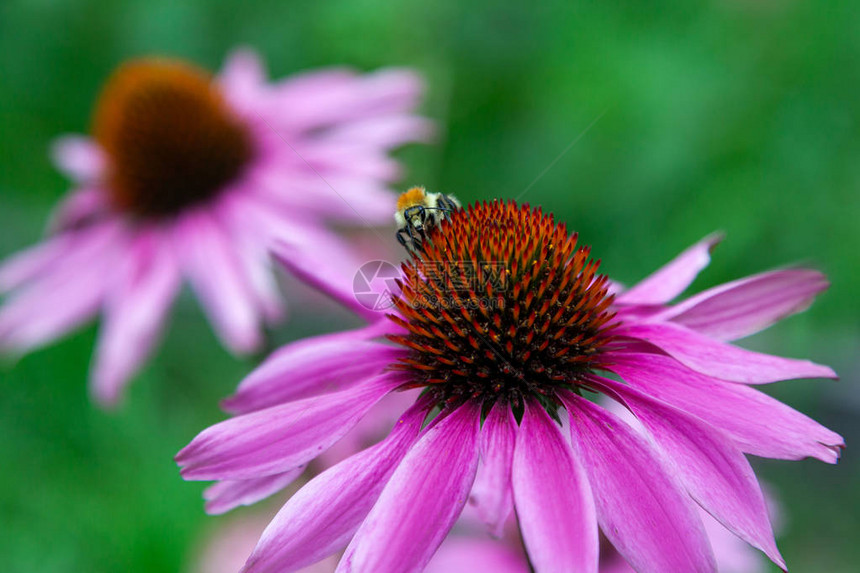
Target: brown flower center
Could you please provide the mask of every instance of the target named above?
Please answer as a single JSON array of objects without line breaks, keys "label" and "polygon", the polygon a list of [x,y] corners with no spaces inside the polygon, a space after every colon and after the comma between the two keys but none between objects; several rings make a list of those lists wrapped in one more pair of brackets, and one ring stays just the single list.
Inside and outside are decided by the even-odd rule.
[{"label": "brown flower center", "polygon": [[576,246],[577,235],[568,235],[565,225],[555,223],[552,215],[510,202],[493,201],[456,211],[428,233],[428,239],[405,267],[401,295],[395,304],[401,315],[390,318],[408,330],[406,336],[390,336],[391,340],[410,349],[409,355],[394,367],[412,372],[411,386],[428,388],[440,405],[478,399],[490,404],[502,399],[518,407],[525,396],[534,396],[549,406],[557,390],[574,388],[586,373],[601,366],[601,348],[611,339],[606,333],[614,313],[608,310],[612,301],[606,277],[596,274],[599,263],[589,259],[590,248]]},{"label": "brown flower center", "polygon": [[206,72],[188,64],[171,60],[144,59],[128,62],[115,71],[103,89],[94,115],[93,134],[108,156],[109,166],[106,183],[116,208],[146,217],[173,215],[188,206],[211,198],[237,177],[253,155],[251,140],[245,127],[234,115]]}]

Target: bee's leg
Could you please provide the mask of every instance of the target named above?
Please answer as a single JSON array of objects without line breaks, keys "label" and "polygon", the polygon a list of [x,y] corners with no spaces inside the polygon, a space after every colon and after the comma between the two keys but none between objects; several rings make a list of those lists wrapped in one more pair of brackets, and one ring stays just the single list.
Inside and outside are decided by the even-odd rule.
[{"label": "bee's leg", "polygon": [[404,229],[399,229],[396,233],[396,237],[398,241],[402,246],[408,250],[410,248],[405,237],[404,236],[405,234]]},{"label": "bee's leg", "polygon": [[398,241],[410,255],[414,255],[416,251],[416,242],[417,238],[414,235],[411,227],[408,226],[404,229],[399,229],[396,234],[396,237]]},{"label": "bee's leg", "polygon": [[411,244],[410,247],[410,251],[414,253],[420,249],[423,242],[424,232],[414,229],[410,224],[407,228]]}]

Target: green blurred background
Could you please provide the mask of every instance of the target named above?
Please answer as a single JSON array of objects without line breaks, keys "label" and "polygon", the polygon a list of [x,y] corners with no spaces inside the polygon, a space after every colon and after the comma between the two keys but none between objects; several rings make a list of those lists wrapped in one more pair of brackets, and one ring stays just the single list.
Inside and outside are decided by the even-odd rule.
[{"label": "green blurred background", "polygon": [[[783,505],[781,550],[795,572],[854,572],[860,562],[860,496],[858,349],[860,211],[860,13],[851,1],[726,0],[718,2],[495,2],[344,0],[335,2],[223,1],[4,0],[0,5],[0,257],[38,241],[49,209],[70,186],[48,163],[46,148],[56,134],[87,131],[92,103],[105,77],[124,58],[153,53],[183,56],[216,71],[232,46],[247,44],[261,51],[274,78],[316,66],[344,64],[367,70],[388,65],[415,66],[427,76],[431,91],[423,111],[443,128],[437,145],[406,148],[399,154],[409,168],[407,180],[469,200],[516,196],[552,211],[578,231],[614,278],[630,284],[708,232],[721,228],[728,236],[698,288],[788,263],[803,261],[826,270],[834,285],[810,311],[748,341],[748,346],[832,364],[842,376],[841,382],[801,381],[776,384],[766,390],[845,435],[850,448],[836,468],[817,462],[754,462]],[[124,409],[106,415],[89,404],[85,384],[96,325],[0,369],[0,556],[3,571],[179,571],[188,568],[195,550],[222,519],[203,514],[200,484],[181,481],[171,456],[199,430],[223,417],[216,405],[253,365],[230,357],[216,341],[190,295],[179,303],[164,343],[132,387]],[[292,320],[275,334],[282,341],[355,323],[343,313],[294,310]]]}]

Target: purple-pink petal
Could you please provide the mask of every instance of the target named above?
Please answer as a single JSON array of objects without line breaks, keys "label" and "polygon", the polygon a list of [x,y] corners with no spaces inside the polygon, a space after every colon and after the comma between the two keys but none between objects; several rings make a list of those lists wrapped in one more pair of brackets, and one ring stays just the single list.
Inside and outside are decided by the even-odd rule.
[{"label": "purple-pink petal", "polygon": [[533,401],[527,404],[517,436],[513,464],[513,488],[517,514],[523,538],[531,562],[540,573],[596,573],[598,569],[599,545],[595,505],[588,479],[580,461],[572,455],[571,449],[558,424],[552,420],[540,404]]},{"label": "purple-pink petal", "polygon": [[562,397],[569,409],[573,455],[581,460],[589,476],[601,529],[620,554],[640,573],[693,572],[716,572],[716,564],[701,522],[690,497],[679,488],[675,477],[655,450],[623,421],[600,407],[574,394],[568,394]]},{"label": "purple-pink petal", "polygon": [[290,484],[304,472],[305,466],[303,465],[283,473],[244,480],[228,480],[220,481],[210,486],[203,492],[203,496],[206,501],[205,508],[206,512],[212,515],[222,514],[240,506],[251,505],[276,493]]},{"label": "purple-pink petal", "polygon": [[[247,48],[239,48],[229,54],[218,78],[218,83],[229,101],[240,110],[245,111],[251,108],[259,108],[260,104],[265,104],[265,86],[266,74],[263,63],[256,52]],[[252,116],[254,120],[259,119]]]},{"label": "purple-pink petal", "polygon": [[118,276],[113,291],[109,293],[95,357],[91,378],[91,389],[96,401],[105,406],[115,405],[119,400],[125,385],[147,357],[159,336],[168,311],[181,285],[180,270],[168,243],[158,230],[150,229],[138,233],[129,246],[126,260],[117,272]]},{"label": "purple-pink petal", "polygon": [[65,256],[73,251],[77,242],[76,237],[66,235],[53,238],[12,255],[0,263],[0,292],[8,292],[21,286],[29,281],[36,279],[52,270],[55,263]]},{"label": "purple-pink petal", "polygon": [[249,202],[247,197],[242,197],[242,201],[236,200],[232,201],[222,200],[217,211],[218,218],[225,224],[232,239],[241,270],[247,278],[247,284],[258,311],[269,323],[276,323],[284,318],[285,312],[281,293],[273,272],[273,264],[268,247],[271,237],[256,218],[243,216],[242,205]]},{"label": "purple-pink petal", "polygon": [[475,477],[479,457],[480,405],[469,401],[437,423],[429,427],[406,455],[391,477],[373,508],[354,536],[339,565],[337,572],[406,573],[420,571],[429,561],[462,511]]},{"label": "purple-pink petal", "polygon": [[[295,276],[369,322],[377,321],[383,316],[382,312],[370,309],[359,303],[353,289],[353,278],[363,261],[349,259],[340,246],[335,245],[333,239],[319,235],[315,238],[307,235],[303,237],[305,245],[300,246],[294,243],[278,241],[273,245],[273,253],[276,259]],[[327,253],[327,260],[321,262],[317,255],[317,247]]]},{"label": "purple-pink petal", "polygon": [[288,471],[311,460],[346,434],[378,400],[402,383],[402,376],[388,373],[343,391],[297,401],[231,418],[208,428],[199,434],[191,443],[178,453],[175,459],[182,468],[182,476],[191,480],[226,480],[247,479]]},{"label": "purple-pink petal", "polygon": [[360,177],[385,181],[392,181],[401,177],[402,173],[399,163],[391,157],[382,149],[375,149],[359,143],[336,141],[321,139],[304,145],[301,150],[302,159],[310,165],[315,171],[329,173],[345,172]]},{"label": "purple-pink petal", "polygon": [[661,321],[670,320],[709,337],[727,341],[742,338],[762,330],[788,316],[802,311],[808,308],[817,294],[826,289],[829,283],[821,272],[807,269],[789,269],[763,273],[721,285],[698,294],[667,309],[652,319]]},{"label": "purple-pink petal", "polygon": [[690,494],[702,507],[741,538],[763,551],[779,566],[784,569],[785,563],[777,549],[764,497],[752,468],[742,453],[718,431],[698,418],[652,398],[627,385],[604,378],[600,382],[627,405],[644,425],[668,458],[675,474],[679,476]]},{"label": "purple-pink petal", "polygon": [[479,468],[470,499],[471,503],[475,504],[478,513],[493,537],[500,537],[506,521],[513,507],[511,479],[511,469],[516,438],[517,424],[510,407],[502,401],[498,401],[489,412],[483,424],[481,435],[481,454],[482,464]]},{"label": "purple-pink petal", "polygon": [[324,393],[342,390],[361,382],[397,360],[403,353],[402,349],[366,340],[365,332],[374,334],[368,327],[356,331],[316,336],[291,343],[277,350],[243,380],[234,395],[222,401],[222,407],[230,413],[241,414]]},{"label": "purple-pink petal", "polygon": [[[277,119],[279,124],[290,131],[303,131],[383,114],[406,113],[415,107],[424,89],[423,80],[413,72],[403,69],[385,69],[361,76],[356,76],[336,70],[334,75],[322,76],[316,81],[324,80],[327,89],[301,90],[292,82],[286,82],[277,88],[281,114]],[[308,76],[305,81],[311,80],[313,76]]]},{"label": "purple-pink petal", "polygon": [[199,298],[209,319],[224,344],[236,353],[248,353],[254,351],[262,342],[259,326],[259,318],[249,286],[229,237],[218,221],[210,214],[202,211],[185,214],[175,229],[174,241],[184,270],[192,287]]},{"label": "purple-pink petal", "polygon": [[[20,296],[10,299],[0,310],[0,348],[15,353],[26,353],[62,336],[93,318],[98,311],[104,296],[104,290],[96,285],[98,272],[90,272],[80,276],[69,277],[69,282],[56,284],[54,294],[32,291],[27,291]],[[45,312],[46,307],[54,310],[49,313]]]},{"label": "purple-pink petal", "polygon": [[706,375],[721,379],[748,384],[762,384],[785,380],[803,378],[838,378],[831,368],[805,360],[786,358],[752,351],[710,338],[679,325],[670,323],[643,323],[639,324],[622,325],[616,332],[619,336],[625,336],[642,340],[654,345],[691,369]]},{"label": "purple-pink petal", "polygon": [[426,415],[426,404],[418,404],[400,418],[387,438],[380,443],[348,458],[315,477],[290,498],[265,530],[257,546],[244,567],[243,573],[285,572],[298,570],[336,552],[346,545],[374,504],[393,471],[415,440]]},{"label": "purple-pink petal", "polygon": [[86,136],[68,135],[56,138],[52,144],[51,155],[55,165],[74,181],[82,183],[90,183],[98,180],[104,174],[106,159],[104,153],[94,141]]},{"label": "purple-pink petal", "polygon": [[321,137],[327,142],[345,142],[389,148],[415,141],[430,141],[435,133],[434,123],[424,118],[401,115],[388,115],[355,121],[332,129]]},{"label": "purple-pink petal", "polygon": [[690,370],[669,357],[651,354],[619,354],[612,355],[611,370],[633,386],[653,397],[698,417],[729,436],[743,452],[764,457],[795,460],[813,456],[828,463],[835,463],[844,444],[842,437],[788,406],[749,386],[714,379]]},{"label": "purple-pink petal", "polygon": [[102,304],[111,283],[104,278],[120,263],[122,250],[128,239],[119,225],[104,223],[83,231],[76,241],[67,245],[60,257],[29,284],[15,291],[0,309],[0,349],[16,352],[26,352],[66,333],[94,316]]},{"label": "purple-pink petal", "polygon": [[723,234],[712,234],[685,250],[674,259],[626,291],[622,292],[616,299],[618,304],[629,305],[658,305],[667,303],[682,293],[696,277],[698,273],[710,263],[710,254],[714,248],[723,238]]},{"label": "purple-pink petal", "polygon": [[274,90],[277,94],[280,104],[284,105],[286,111],[292,106],[301,105],[313,100],[321,94],[344,89],[360,80],[355,71],[344,67],[329,67],[327,68],[301,71],[275,84]]}]

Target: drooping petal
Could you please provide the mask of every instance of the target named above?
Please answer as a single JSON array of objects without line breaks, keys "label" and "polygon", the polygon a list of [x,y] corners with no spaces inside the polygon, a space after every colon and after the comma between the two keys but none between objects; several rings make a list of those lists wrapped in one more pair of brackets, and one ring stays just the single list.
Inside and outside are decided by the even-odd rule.
[{"label": "drooping petal", "polygon": [[420,389],[400,390],[390,393],[373,406],[363,418],[342,438],[322,454],[314,461],[322,467],[330,467],[377,442],[380,438],[386,435],[401,416],[407,410],[418,401],[421,393]]},{"label": "drooping petal", "polygon": [[[217,207],[217,216],[227,229],[232,239],[237,261],[240,267],[257,312],[271,324],[279,323],[286,315],[285,307],[280,288],[275,278],[274,263],[270,249],[273,240],[280,235],[287,236],[302,233],[304,229],[295,229],[288,217],[269,206],[263,205],[260,198],[253,196],[258,187],[253,183],[247,183],[240,193],[229,194],[222,197]],[[302,211],[301,206],[297,209],[283,209],[290,212]],[[284,189],[278,189],[281,195],[285,194]]]},{"label": "drooping petal", "polygon": [[623,325],[616,331],[618,335],[631,337],[646,341],[658,347],[691,369],[706,375],[725,380],[749,384],[762,384],[785,380],[803,378],[838,378],[831,368],[808,361],[781,357],[755,352],[715,340],[679,325],[668,323],[644,323]]},{"label": "drooping petal", "polygon": [[[356,298],[353,286],[355,274],[361,268],[363,261],[351,257],[344,253],[342,247],[335,245],[332,238],[317,233],[307,233],[299,239],[305,244],[280,242],[275,243],[273,253],[276,259],[301,280],[328,296],[368,322],[378,321],[385,314],[380,310],[375,310],[359,303]],[[321,263],[316,253],[320,251],[325,252],[332,257]]]},{"label": "drooping petal", "polygon": [[613,354],[611,369],[628,383],[655,398],[698,417],[728,435],[743,452],[764,457],[795,460],[813,456],[828,463],[835,463],[844,444],[842,437],[786,405],[748,386],[722,381],[693,372],[669,357],[651,354],[619,354]]},{"label": "drooping petal", "polygon": [[55,263],[74,249],[76,241],[74,236],[62,235],[50,239],[12,255],[0,263],[0,292],[4,293],[20,287],[27,282],[38,278],[53,269]]},{"label": "drooping petal", "polygon": [[230,239],[210,214],[198,211],[193,213],[187,213],[177,225],[175,237],[176,247],[180,254],[182,265],[212,324],[224,344],[236,353],[249,353],[259,347],[262,341],[259,326],[259,318],[254,303],[254,299]]},{"label": "drooping petal", "polygon": [[427,564],[461,512],[473,483],[479,457],[480,405],[468,401],[438,423],[429,427],[406,455],[391,477],[377,501],[351,541],[338,567],[339,572],[407,573],[420,570]]},{"label": "drooping petal", "polygon": [[380,443],[348,458],[315,477],[290,498],[265,530],[257,546],[245,565],[243,573],[287,572],[300,569],[334,553],[346,545],[374,504],[393,471],[415,440],[425,417],[427,405],[421,402],[402,416],[386,439]]},{"label": "drooping petal", "polygon": [[80,240],[65,246],[61,256],[32,283],[14,292],[0,309],[0,349],[22,353],[40,346],[62,335],[93,317],[103,302],[110,283],[106,278],[114,267],[119,264],[127,238],[118,225],[105,223],[81,232]]},{"label": "drooping petal", "polygon": [[270,496],[286,487],[304,472],[306,466],[302,465],[283,473],[270,475],[258,478],[243,480],[228,480],[220,481],[210,486],[204,491],[203,496],[206,501],[205,508],[206,512],[212,515],[223,514],[237,507],[251,505]]},{"label": "drooping petal", "polygon": [[277,283],[275,279],[268,251],[257,249],[255,245],[251,245],[238,238],[236,243],[238,260],[245,274],[259,312],[269,324],[275,324],[283,320],[286,315],[285,306]]},{"label": "drooping petal", "polygon": [[178,292],[181,283],[179,269],[169,245],[160,233],[153,229],[140,232],[129,247],[124,264],[117,272],[119,276],[114,289],[108,296],[107,306],[99,337],[91,378],[91,390],[95,399],[103,406],[114,406],[120,398],[124,386],[148,355],[159,335],[171,303]]},{"label": "drooping petal", "polygon": [[4,267],[1,273],[2,281],[1,289],[10,290],[23,287],[28,283],[27,289],[42,288],[42,279],[48,282],[58,280],[59,275],[73,275],[94,267],[115,253],[122,253],[133,233],[128,233],[128,228],[116,219],[99,222],[85,228],[60,234],[40,244],[11,257],[4,262]]},{"label": "drooping petal", "polygon": [[218,217],[229,229],[229,234],[232,238],[238,262],[247,280],[248,285],[258,311],[270,323],[276,323],[283,319],[285,312],[280,290],[274,276],[272,261],[268,247],[271,238],[265,231],[261,231],[259,221],[242,216],[243,211],[239,208],[239,204],[247,202],[247,197],[237,197],[223,198],[219,206]]},{"label": "drooping petal", "polygon": [[716,564],[701,522],[691,499],[682,491],[656,451],[625,423],[604,409],[574,394],[563,395],[570,417],[572,444],[575,456],[582,460],[588,474],[594,496],[601,529],[620,554],[640,573],[693,572],[716,572]]},{"label": "drooping petal", "polygon": [[645,426],[672,463],[674,472],[680,476],[689,493],[701,506],[742,539],[766,553],[779,566],[785,570],[785,564],[777,548],[764,497],[753,470],[744,456],[727,438],[698,418],[652,398],[627,385],[603,377],[600,382],[625,403]]},{"label": "drooping petal", "polygon": [[291,343],[277,350],[241,382],[235,394],[222,402],[222,407],[230,413],[239,414],[259,410],[290,401],[347,388],[381,371],[403,354],[403,350],[367,340],[375,332],[367,327],[354,331],[316,336]]},{"label": "drooping petal", "polygon": [[665,321],[670,320],[706,336],[726,341],[735,340],[758,332],[786,317],[804,310],[810,306],[816,295],[826,289],[829,284],[824,275],[817,271],[806,269],[789,269],[763,273],[728,283],[707,290],[677,304],[656,315],[653,320]]},{"label": "drooping petal", "polygon": [[12,299],[0,309],[0,348],[15,353],[26,353],[58,338],[93,318],[98,311],[104,297],[104,289],[97,284],[99,277],[93,272],[85,272],[72,277],[59,288],[54,295],[46,292],[30,291]]},{"label": "drooping petal", "polygon": [[665,304],[682,293],[696,277],[699,272],[707,266],[710,261],[710,254],[715,247],[723,239],[723,234],[711,234],[687,249],[670,262],[626,291],[622,292],[616,300],[618,304],[633,305],[656,305]]},{"label": "drooping petal", "polygon": [[402,377],[390,372],[355,387],[339,392],[297,401],[235,417],[212,426],[200,433],[191,443],[178,453],[175,459],[182,468],[182,476],[190,480],[225,480],[248,479],[287,471],[307,462],[329,447],[349,431],[378,400],[402,383]]},{"label": "drooping petal", "polygon": [[499,400],[491,409],[484,422],[481,435],[481,452],[482,464],[479,469],[470,499],[476,506],[478,513],[494,537],[501,537],[505,522],[513,507],[511,474],[517,426],[513,413],[508,405]]},{"label": "drooping petal", "polygon": [[577,573],[598,572],[599,545],[595,505],[588,479],[580,461],[574,457],[557,423],[553,421],[538,402],[527,404],[517,436],[513,465],[513,488],[517,514],[523,538],[531,562],[540,573]]},{"label": "drooping petal", "polygon": [[55,138],[52,144],[51,153],[54,164],[75,182],[88,183],[96,181],[104,174],[105,166],[105,155],[101,148],[90,138],[72,135]]}]

